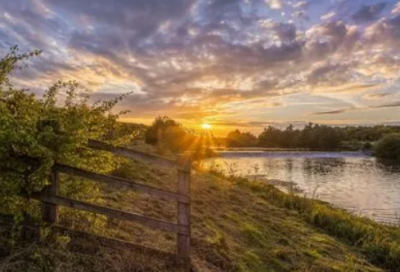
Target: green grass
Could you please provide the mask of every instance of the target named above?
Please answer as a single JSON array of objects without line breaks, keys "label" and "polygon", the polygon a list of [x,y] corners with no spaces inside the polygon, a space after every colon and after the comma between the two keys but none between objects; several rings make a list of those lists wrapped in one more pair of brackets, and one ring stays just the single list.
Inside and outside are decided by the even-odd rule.
[{"label": "green grass", "polygon": [[311,224],[340,239],[350,245],[359,248],[365,255],[370,262],[392,271],[400,271],[400,229],[396,227],[385,226],[368,219],[356,217],[342,210],[331,208],[328,204],[312,200],[306,199],[296,195],[285,194],[272,187],[257,183],[250,183],[246,181],[240,181],[241,186],[249,188],[254,192],[270,202],[285,208],[298,211],[303,219]]},{"label": "green grass", "polygon": [[[191,187],[192,200],[192,234],[193,238],[192,263],[196,271],[216,272],[311,271],[381,271],[385,269],[392,271],[400,271],[399,229],[380,225],[367,219],[357,218],[341,210],[334,209],[324,203],[282,193],[272,186],[243,179],[227,179],[222,176],[200,171],[194,171]],[[35,243],[30,248],[26,243],[6,244],[7,252],[3,252],[1,246],[9,240],[4,232],[0,237],[0,265],[0,271],[145,271],[143,267],[149,267],[154,271],[180,271],[165,261],[153,257],[149,258],[127,250],[116,251],[98,246],[95,241],[70,241],[66,240]],[[109,206],[172,221],[176,220],[176,204],[158,200],[142,194],[104,188],[104,201]],[[148,229],[140,225],[113,219],[96,228],[96,233],[130,241],[143,245],[173,252],[175,248],[175,235]],[[144,183],[173,191],[176,187],[176,173],[172,170],[153,167],[143,164],[131,163],[125,165],[115,173],[126,178],[137,179]],[[82,226],[76,223],[73,228],[87,230],[88,226]]]}]

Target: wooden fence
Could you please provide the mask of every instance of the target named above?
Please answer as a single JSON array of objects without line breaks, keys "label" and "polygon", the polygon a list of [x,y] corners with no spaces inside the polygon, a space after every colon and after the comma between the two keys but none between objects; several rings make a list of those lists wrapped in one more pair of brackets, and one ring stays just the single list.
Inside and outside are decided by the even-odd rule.
[{"label": "wooden fence", "polygon": [[[176,161],[157,156],[120,147],[115,147],[98,141],[90,140],[88,146],[93,149],[107,151],[117,155],[140,160],[166,167],[177,168],[177,192],[172,192],[156,188],[128,180],[106,175],[102,175],[66,165],[56,164],[53,168],[50,179],[50,183],[41,193],[32,197],[42,202],[42,214],[43,220],[51,224],[57,223],[58,217],[58,207],[59,205],[104,215],[115,218],[136,222],[159,230],[177,233],[177,255],[180,260],[188,260],[190,257],[190,240],[191,236],[190,217],[190,185],[191,163],[189,158],[182,156]],[[128,188],[136,190],[164,200],[177,201],[178,222],[174,223],[137,214],[109,208],[66,198],[59,196],[59,175],[60,173],[84,178],[103,183],[116,188]]]}]

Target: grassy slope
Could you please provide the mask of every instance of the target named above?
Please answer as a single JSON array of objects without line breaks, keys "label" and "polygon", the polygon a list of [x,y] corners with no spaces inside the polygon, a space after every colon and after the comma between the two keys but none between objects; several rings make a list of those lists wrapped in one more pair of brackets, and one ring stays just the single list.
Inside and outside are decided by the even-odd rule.
[{"label": "grassy slope", "polygon": [[[263,195],[257,193],[251,185],[244,181],[233,181],[207,173],[196,172],[192,179],[192,193],[193,203],[192,212],[194,244],[193,261],[200,271],[350,271],[379,271],[370,265],[353,249],[325,234],[305,222],[296,211],[274,205]],[[144,165],[140,166],[131,164],[124,167],[124,171],[119,172],[119,176],[138,178],[144,180],[155,180],[157,185],[172,188],[175,183],[175,173],[158,169],[146,170]],[[174,207],[154,203],[150,206],[158,208],[143,209],[152,211],[151,215],[159,217],[168,213],[167,219],[173,219]],[[162,248],[168,248],[167,244],[174,244],[169,235],[156,238],[154,242]],[[139,197],[134,198],[121,195],[123,202],[132,205],[138,204]],[[137,205],[136,211],[149,204]],[[121,233],[129,232],[130,228],[124,229]],[[167,212],[172,210],[172,214]]]},{"label": "grassy slope", "polygon": [[[269,271],[382,271],[370,264],[360,252],[365,250],[360,246],[348,246],[355,243],[349,238],[346,243],[334,238],[315,226],[317,225],[346,240],[344,236],[328,228],[318,221],[319,216],[309,217],[303,215],[305,208],[301,201],[282,201],[286,197],[274,188],[240,180],[233,181],[207,173],[195,172],[192,179],[192,205],[193,243],[192,262],[197,271],[252,271],[256,272]],[[65,237],[58,237],[56,241],[38,245],[34,243],[29,244],[22,249],[17,247],[0,261],[0,271],[133,271],[138,267],[150,266],[154,271],[177,271],[164,262],[153,258],[149,259],[127,250],[116,251],[96,246],[96,241],[83,241],[66,243]],[[102,217],[98,218],[97,228],[89,227],[81,220],[72,221],[64,217],[64,222],[75,227],[110,236],[173,252],[175,244],[175,236],[170,234],[149,230],[139,225],[117,220],[104,221]],[[105,188],[106,196],[104,200],[109,206],[169,220],[175,220],[176,205],[172,203],[155,200],[145,195],[124,191],[112,191]],[[135,179],[163,188],[175,189],[176,173],[171,170],[157,168],[138,163],[128,163],[114,174]],[[375,224],[363,219],[362,224],[370,225],[374,228]],[[300,206],[292,205],[300,202]]]}]

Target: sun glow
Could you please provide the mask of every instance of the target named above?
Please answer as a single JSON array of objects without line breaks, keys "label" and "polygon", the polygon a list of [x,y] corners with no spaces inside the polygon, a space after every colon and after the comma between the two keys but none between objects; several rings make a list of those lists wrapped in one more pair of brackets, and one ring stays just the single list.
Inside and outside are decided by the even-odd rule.
[{"label": "sun glow", "polygon": [[201,126],[202,129],[206,130],[210,130],[211,129],[211,125],[207,123],[203,123]]}]

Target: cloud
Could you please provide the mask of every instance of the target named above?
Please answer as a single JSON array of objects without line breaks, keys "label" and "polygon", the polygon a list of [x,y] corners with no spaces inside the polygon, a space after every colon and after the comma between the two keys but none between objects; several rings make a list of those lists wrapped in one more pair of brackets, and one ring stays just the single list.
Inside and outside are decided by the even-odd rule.
[{"label": "cloud", "polygon": [[271,9],[282,9],[283,7],[283,1],[281,0],[265,0],[267,4],[268,4]]},{"label": "cloud", "polygon": [[333,110],[329,111],[325,111],[315,112],[311,114],[313,115],[333,115],[340,114],[353,111],[359,111],[372,109],[391,108],[395,108],[400,107],[400,101],[395,101],[397,102],[394,102],[382,104],[370,106],[358,107],[352,107],[344,109]]},{"label": "cloud", "polygon": [[399,3],[398,2],[392,10],[391,13],[395,15],[400,15],[400,2]]},{"label": "cloud", "polygon": [[237,120],[229,121],[216,121],[212,123],[215,126],[224,126],[238,128],[238,127],[247,128],[255,127],[260,128],[264,128],[270,125],[279,125],[279,123],[275,122],[266,122],[250,121],[239,119],[235,119]]},{"label": "cloud", "polygon": [[336,13],[333,11],[331,11],[321,16],[321,20],[326,21],[327,21],[335,17]]},{"label": "cloud", "polygon": [[353,20],[359,23],[363,23],[371,21],[376,20],[378,16],[383,10],[386,6],[386,3],[382,2],[380,3],[369,5],[365,5],[363,6],[352,16]]},{"label": "cloud", "polygon": [[371,100],[380,100],[380,99],[393,95],[390,93],[369,93],[371,94],[367,94],[363,96],[364,99]]},{"label": "cloud", "polygon": [[387,108],[400,107],[400,101],[397,101],[395,102],[383,104],[376,106],[372,107],[375,108]]},{"label": "cloud", "polygon": [[146,37],[155,32],[163,22],[172,19],[180,18],[189,12],[194,2],[193,0],[171,0],[165,1],[161,0],[145,1],[141,0],[135,1],[125,0],[121,0],[111,3],[106,0],[89,0],[84,2],[77,0],[44,0],[45,4],[52,8],[62,9],[65,12],[76,22],[72,23],[99,24],[105,27],[118,31],[118,29],[131,29],[131,35],[137,38],[141,38]]},{"label": "cloud", "polygon": [[[161,112],[182,118],[210,117],[222,115],[229,116],[237,114],[235,107],[240,104],[244,108],[249,105],[263,105],[270,110],[279,110],[279,105],[254,101],[280,97],[283,101],[289,94],[336,94],[363,97],[365,91],[373,92],[381,88],[389,86],[400,79],[400,18],[397,14],[398,5],[368,2],[361,6],[353,1],[335,1],[332,5],[322,1],[245,0],[123,0],[114,2],[103,0],[49,0],[15,1],[0,0],[0,50],[2,54],[13,44],[21,44],[21,50],[44,49],[43,56],[29,63],[29,67],[14,74],[15,82],[36,91],[59,79],[76,79],[99,99],[133,90],[136,95],[121,104],[125,109],[134,109],[132,114],[149,117]],[[393,13],[383,12],[387,6]]]},{"label": "cloud", "polygon": [[292,6],[293,8],[298,9],[304,9],[308,7],[309,3],[306,1],[297,1],[299,2],[295,2]]},{"label": "cloud", "polygon": [[373,45],[380,46],[384,45],[390,49],[395,49],[391,46],[395,46],[399,45],[400,39],[400,15],[390,18],[385,18],[369,26],[366,30],[365,34],[367,45]]},{"label": "cloud", "polygon": [[349,69],[349,65],[343,64],[333,64],[327,63],[322,65],[318,65],[310,71],[310,72],[307,76],[307,81],[311,84],[315,85],[316,84],[323,84],[327,82],[332,82],[332,81],[339,85],[340,85],[344,82],[347,82],[348,78],[348,74],[347,72]]},{"label": "cloud", "polygon": [[264,29],[270,31],[274,34],[273,38],[278,41],[285,42],[292,42],[296,39],[297,35],[297,29],[295,25],[290,23],[286,23],[278,22],[270,20],[262,20],[264,21],[260,21],[260,26]]},{"label": "cloud", "polygon": [[291,18],[295,20],[299,19],[307,21],[311,20],[310,19],[306,12],[302,10],[298,10],[300,11],[296,11],[291,14]]},{"label": "cloud", "polygon": [[316,112],[312,114],[314,115],[326,115],[339,114],[344,113],[348,111],[348,109],[340,109],[342,110],[336,110],[328,111]]}]

